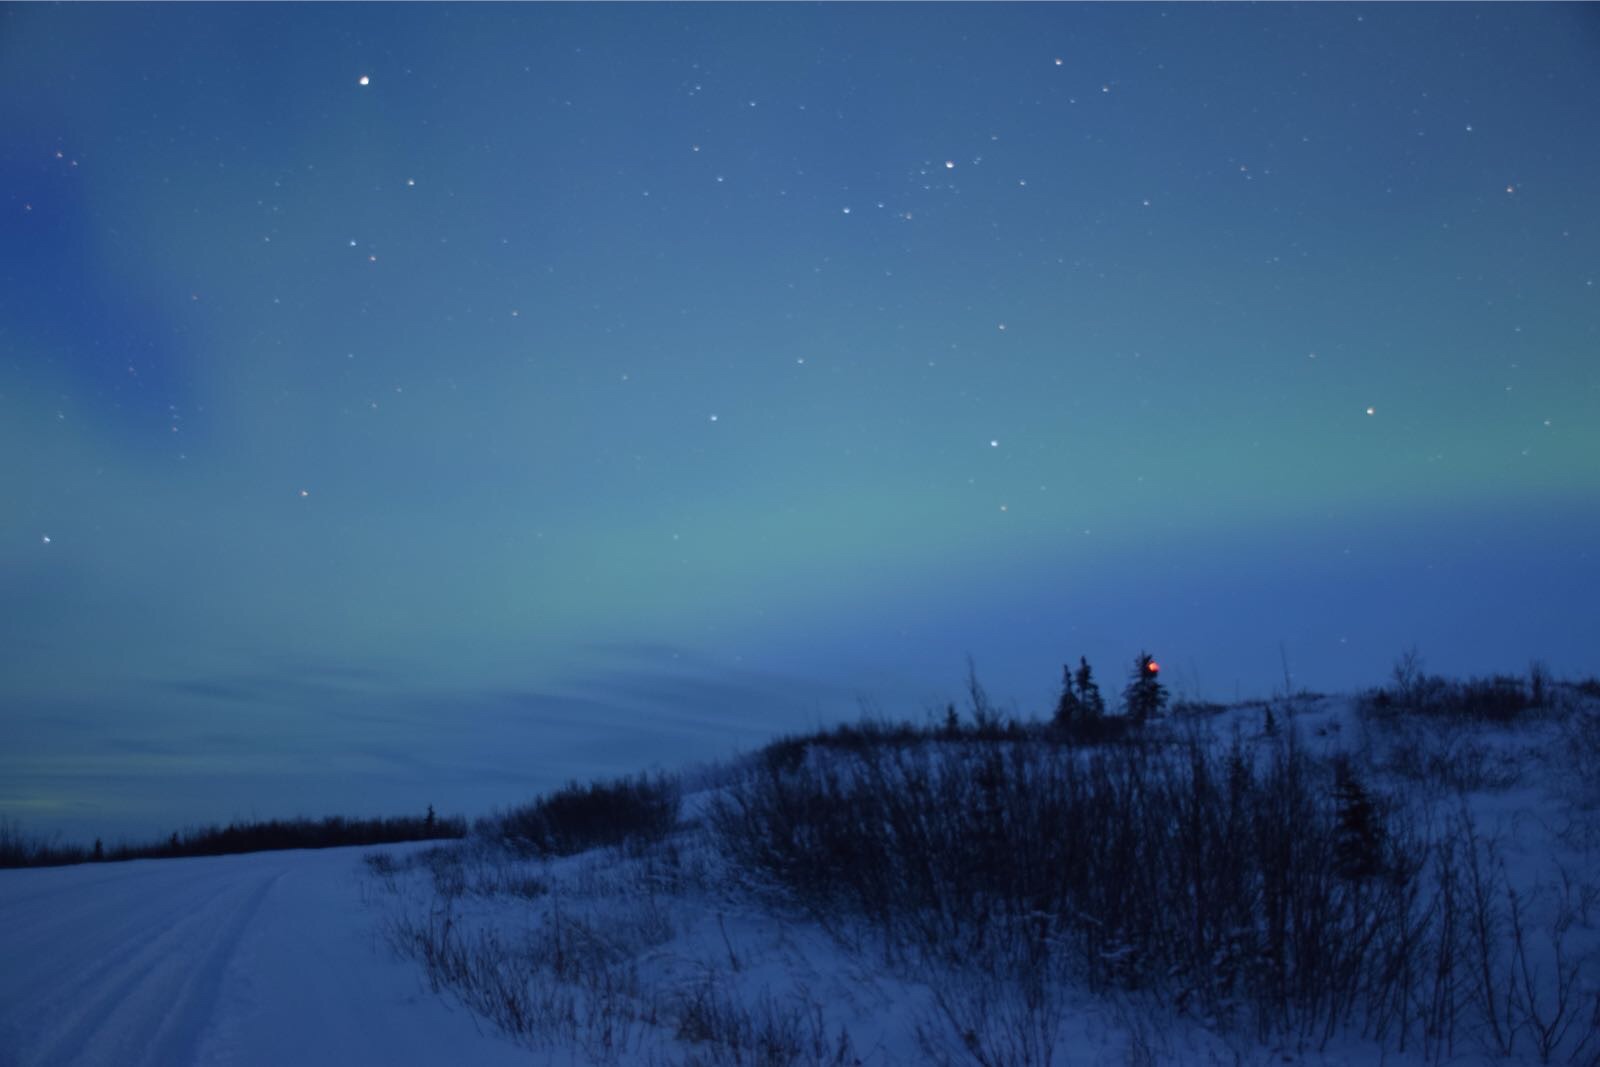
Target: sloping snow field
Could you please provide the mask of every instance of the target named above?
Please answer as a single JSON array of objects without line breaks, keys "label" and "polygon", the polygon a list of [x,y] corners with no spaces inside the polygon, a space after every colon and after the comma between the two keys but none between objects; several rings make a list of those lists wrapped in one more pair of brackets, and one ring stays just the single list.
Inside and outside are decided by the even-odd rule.
[{"label": "sloping snow field", "polygon": [[424,978],[377,939],[374,917],[364,903],[361,856],[373,849],[330,849],[0,872],[0,1065],[175,1066],[187,1064],[294,1065],[527,1064],[529,1057],[429,991]]},{"label": "sloping snow field", "polygon": [[[1188,1065],[1351,1067],[1361,1065],[1600,1064],[1600,831],[1596,827],[1600,708],[1580,706],[1509,728],[1465,722],[1366,724],[1348,701],[1311,699],[1279,707],[1280,718],[1315,753],[1359,752],[1374,785],[1442,818],[1471,811],[1484,840],[1497,841],[1494,906],[1523,909],[1527,956],[1507,956],[1503,937],[1487,960],[1509,1047],[1495,1047],[1482,1026],[1459,1025],[1459,1040],[1401,1051],[1346,1029],[1310,1040],[1258,1042],[1253,1035],[1159,1001],[1097,997],[1063,983],[1041,1004],[959,968],[917,962],[847,915],[801,914],[755,892],[713,844],[704,814],[733,769],[708,768],[686,792],[679,831],[646,849],[600,849],[559,859],[514,856],[491,840],[102,864],[0,872],[0,1067],[31,1065],[606,1064],[674,1065],[1051,1064],[1085,1067]],[[1203,728],[1266,746],[1264,704],[1213,714]],[[1538,1024],[1549,1026],[1549,1059],[1539,1047]],[[1471,981],[1456,992],[1471,1007]]]}]

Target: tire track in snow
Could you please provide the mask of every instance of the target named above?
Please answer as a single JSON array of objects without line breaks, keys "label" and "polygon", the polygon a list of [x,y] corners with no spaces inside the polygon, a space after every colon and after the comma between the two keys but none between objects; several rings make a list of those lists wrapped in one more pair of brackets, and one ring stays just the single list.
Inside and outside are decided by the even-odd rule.
[{"label": "tire track in snow", "polygon": [[524,1067],[528,1050],[501,1039],[433,994],[412,963],[396,959],[376,938],[376,915],[362,895],[364,849],[334,849],[0,872],[0,1067],[52,1067],[59,1064],[126,1067],[348,1067],[353,1064],[417,1067],[466,1062],[478,1067]]},{"label": "tire track in snow", "polygon": [[146,1056],[137,1062],[153,1066],[191,1062],[203,1032],[212,1020],[223,975],[245,932],[282,875],[278,872],[258,885],[240,910],[220,931],[221,935],[203,957],[200,964],[182,977],[179,994],[160,1018]]},{"label": "tire track in snow", "polygon": [[[34,990],[51,989],[52,1006],[65,1005],[67,1014],[104,1007],[104,994],[108,987],[126,988],[127,980],[141,976],[153,966],[152,943],[170,935],[175,926],[195,922],[194,916],[205,911],[216,899],[229,891],[225,886],[183,902],[175,911],[176,902],[164,901],[160,915],[128,915],[120,925],[131,933],[122,940],[111,942],[90,932],[100,928],[99,915],[79,916],[80,926],[64,929],[62,920],[35,925],[31,939],[18,950],[37,961],[25,999],[38,999],[42,995]],[[97,1004],[76,1009],[91,997]]]},{"label": "tire track in snow", "polygon": [[[9,1001],[3,1011],[14,1018],[0,1035],[0,1064],[171,1065],[191,1062],[203,1028],[208,1024],[223,970],[249,923],[282,873],[245,868],[178,869],[173,877],[135,878],[131,894],[114,896],[89,916],[68,913],[70,926],[45,922],[26,948],[49,974],[31,976],[25,987],[4,990]],[[25,914],[39,909],[38,894],[30,894]],[[0,911],[0,922],[24,920],[5,909]],[[125,905],[108,925],[105,913]]]}]

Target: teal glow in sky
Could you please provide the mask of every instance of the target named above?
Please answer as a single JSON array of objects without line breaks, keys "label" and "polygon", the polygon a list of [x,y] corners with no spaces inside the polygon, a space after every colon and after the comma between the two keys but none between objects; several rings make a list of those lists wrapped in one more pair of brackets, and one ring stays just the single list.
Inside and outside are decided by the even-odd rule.
[{"label": "teal glow in sky", "polygon": [[1377,684],[1412,643],[1437,671],[1594,673],[1600,567],[1600,20],[1593,5],[569,5],[132,5],[0,7],[0,813],[43,831],[140,834],[236,816],[488,809],[576,776],[676,766],[870,707],[913,718],[959,694],[969,653],[994,697],[1028,716],[1050,707],[1063,662],[1086,654],[1115,689],[1142,648],[1156,652],[1180,695],[1267,696],[1284,681],[1328,691]]}]

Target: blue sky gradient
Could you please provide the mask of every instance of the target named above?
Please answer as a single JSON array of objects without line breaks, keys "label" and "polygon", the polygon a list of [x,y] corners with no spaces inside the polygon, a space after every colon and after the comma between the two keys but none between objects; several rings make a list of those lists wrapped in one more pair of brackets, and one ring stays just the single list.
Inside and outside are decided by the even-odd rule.
[{"label": "blue sky gradient", "polygon": [[187,822],[330,811],[485,810],[578,776],[715,758],[787,730],[876,710],[914,717],[959,696],[969,654],[995,699],[1026,716],[1046,713],[1064,661],[1087,655],[1111,685],[1149,648],[1178,694],[1215,699],[1272,695],[1287,659],[1297,685],[1337,691],[1379,683],[1406,646],[1444,673],[1519,671],[1537,657],[1562,674],[1594,674],[1600,516],[1600,61],[1600,20],[1593,5],[139,5],[0,8],[0,697],[0,812],[49,832],[146,834]]}]

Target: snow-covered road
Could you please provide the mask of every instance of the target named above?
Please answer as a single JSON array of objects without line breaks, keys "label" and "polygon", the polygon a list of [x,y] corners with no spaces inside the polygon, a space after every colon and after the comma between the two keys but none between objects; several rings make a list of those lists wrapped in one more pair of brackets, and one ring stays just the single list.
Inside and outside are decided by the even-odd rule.
[{"label": "snow-covered road", "polygon": [[415,966],[394,959],[376,931],[376,915],[363,905],[361,848],[173,860],[153,860],[0,873],[0,1067],[31,1065],[338,1064],[527,1064],[529,1054],[480,1029],[471,1016],[429,992]]}]

